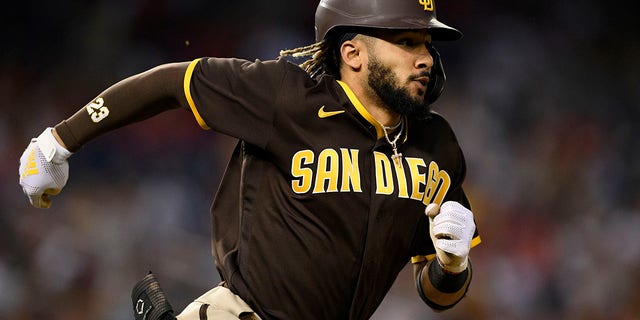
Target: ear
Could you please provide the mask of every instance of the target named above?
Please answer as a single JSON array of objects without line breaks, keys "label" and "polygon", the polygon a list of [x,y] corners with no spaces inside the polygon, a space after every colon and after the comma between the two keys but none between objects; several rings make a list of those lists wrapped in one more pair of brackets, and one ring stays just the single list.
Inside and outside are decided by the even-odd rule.
[{"label": "ear", "polygon": [[356,71],[361,69],[365,62],[365,52],[366,52],[364,44],[360,41],[349,40],[344,42],[341,46],[340,49],[341,58],[344,66]]}]

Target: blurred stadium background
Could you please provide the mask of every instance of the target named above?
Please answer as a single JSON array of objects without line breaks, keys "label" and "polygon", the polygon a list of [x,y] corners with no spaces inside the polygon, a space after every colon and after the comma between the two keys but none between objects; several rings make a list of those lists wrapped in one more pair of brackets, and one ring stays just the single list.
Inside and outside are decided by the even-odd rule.
[{"label": "blurred stadium background", "polygon": [[[129,294],[133,285],[149,270],[154,270],[177,311],[218,282],[209,245],[209,207],[234,140],[200,129],[187,111],[173,111],[97,139],[71,158],[71,179],[50,210],[31,209],[17,182],[18,159],[30,138],[72,114],[108,86],[121,79],[162,63],[212,56],[271,59],[282,49],[312,43],[316,0],[273,1],[135,0],[95,1],[20,1],[0,12],[0,110],[0,319],[132,319]],[[438,44],[448,76],[446,91],[434,107],[450,120],[466,153],[468,169],[467,187],[484,243],[472,251],[475,274],[468,296],[456,309],[440,314],[432,313],[417,297],[409,271],[403,273],[373,319],[640,319],[640,187],[640,31],[638,1],[501,1],[438,1],[439,19],[462,30],[466,36],[459,42]]]}]

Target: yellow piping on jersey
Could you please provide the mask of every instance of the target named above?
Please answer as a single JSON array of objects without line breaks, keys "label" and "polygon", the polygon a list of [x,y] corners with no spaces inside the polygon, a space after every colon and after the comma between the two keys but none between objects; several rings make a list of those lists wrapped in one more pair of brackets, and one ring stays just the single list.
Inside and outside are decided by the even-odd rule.
[{"label": "yellow piping on jersey", "polygon": [[375,127],[377,135],[377,139],[380,139],[384,137],[384,133],[383,129],[379,123],[375,119],[366,109],[353,92],[347,84],[339,80],[336,80],[341,86],[347,95],[349,99],[359,113],[370,123]]},{"label": "yellow piping on jersey", "polygon": [[191,95],[190,88],[191,78],[194,70],[197,64],[201,59],[199,58],[192,61],[189,65],[185,73],[183,85],[184,90],[186,99],[193,114],[201,128],[206,130],[210,130],[210,127],[206,124],[204,120],[199,113]]}]

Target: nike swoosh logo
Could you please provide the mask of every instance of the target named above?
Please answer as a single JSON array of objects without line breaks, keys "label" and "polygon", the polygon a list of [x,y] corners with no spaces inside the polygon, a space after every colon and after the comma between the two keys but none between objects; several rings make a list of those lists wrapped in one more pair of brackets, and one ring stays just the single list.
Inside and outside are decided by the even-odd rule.
[{"label": "nike swoosh logo", "polygon": [[318,111],[318,117],[321,118],[325,118],[340,114],[345,112],[345,110],[333,111],[326,111],[324,110],[325,106],[323,105]]}]

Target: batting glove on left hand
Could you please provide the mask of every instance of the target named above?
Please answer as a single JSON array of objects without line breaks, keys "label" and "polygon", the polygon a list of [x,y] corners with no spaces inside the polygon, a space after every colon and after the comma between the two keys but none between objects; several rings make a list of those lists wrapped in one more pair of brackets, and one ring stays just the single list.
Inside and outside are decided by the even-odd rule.
[{"label": "batting glove on left hand", "polygon": [[19,175],[19,182],[22,187],[23,191],[28,197],[30,202],[34,207],[41,208],[49,208],[51,204],[50,195],[55,195],[59,193],[65,185],[68,179],[68,174],[69,168],[67,159],[72,153],[62,146],[55,138],[52,132],[52,128],[47,128],[44,132],[37,137],[32,139],[30,143],[20,158]]},{"label": "batting glove on left hand", "polygon": [[445,271],[452,273],[458,273],[462,272],[467,268],[468,262],[468,257],[472,240],[475,230],[475,225],[472,212],[457,202],[451,201],[447,201],[440,206],[434,203],[429,204],[426,208],[425,212],[429,218],[430,226],[430,236],[436,251],[438,261]]}]

